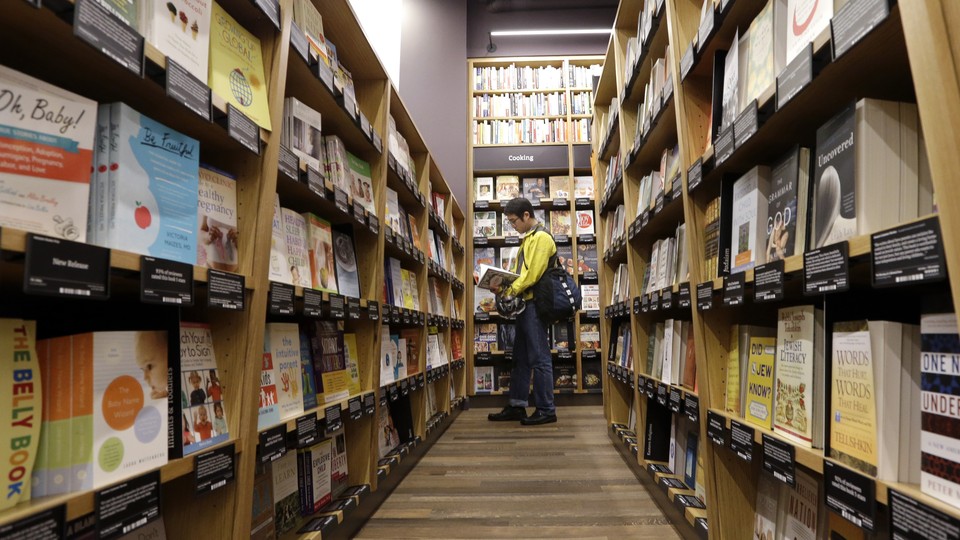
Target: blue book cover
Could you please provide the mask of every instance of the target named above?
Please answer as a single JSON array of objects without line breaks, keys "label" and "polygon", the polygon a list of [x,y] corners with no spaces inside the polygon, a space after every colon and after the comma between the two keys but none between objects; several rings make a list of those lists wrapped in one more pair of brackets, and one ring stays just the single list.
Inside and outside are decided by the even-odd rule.
[{"label": "blue book cover", "polygon": [[143,115],[123,103],[113,104],[111,123],[117,130],[116,160],[112,159],[109,183],[116,193],[111,210],[111,247],[141,254],[192,264],[197,262],[197,226],[199,178],[199,142]]},{"label": "blue book cover", "polygon": [[300,348],[301,370],[303,389],[303,407],[305,411],[317,408],[317,390],[315,380],[311,349],[311,343],[302,325],[299,331],[300,341]]}]

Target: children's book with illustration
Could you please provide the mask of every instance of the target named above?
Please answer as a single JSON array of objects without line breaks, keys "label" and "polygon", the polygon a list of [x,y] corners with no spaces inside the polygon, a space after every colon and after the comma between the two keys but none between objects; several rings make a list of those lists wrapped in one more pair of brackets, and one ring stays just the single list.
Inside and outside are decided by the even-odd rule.
[{"label": "children's book with illustration", "polygon": [[229,439],[229,433],[225,397],[215,354],[212,331],[209,325],[200,323],[180,322],[180,376],[182,380],[180,402],[187,405],[181,407],[182,421],[183,454],[188,455]]},{"label": "children's book with illustration", "polygon": [[262,49],[260,40],[240,24],[218,4],[214,1],[211,22],[208,83],[213,93],[227,101],[265,130],[272,130],[267,99],[268,91],[264,73]]}]

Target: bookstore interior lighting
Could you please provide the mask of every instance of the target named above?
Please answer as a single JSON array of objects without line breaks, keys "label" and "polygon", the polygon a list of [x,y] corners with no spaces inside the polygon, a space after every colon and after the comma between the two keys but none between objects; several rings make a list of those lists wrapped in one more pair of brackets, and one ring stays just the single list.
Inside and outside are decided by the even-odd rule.
[{"label": "bookstore interior lighting", "polygon": [[522,240],[503,211],[510,199],[525,197],[557,245],[557,259],[584,296],[578,313],[549,327],[554,387],[562,410],[576,406],[602,406],[608,440],[682,537],[732,539],[960,538],[960,333],[954,307],[960,299],[959,217],[960,82],[960,3],[949,0],[620,0],[605,54],[466,58],[466,186],[453,185],[419,127],[427,118],[413,118],[347,0],[3,0],[0,10],[0,440],[0,538],[196,538],[201,523],[208,538],[311,539],[353,536],[466,408],[504,405],[510,388],[516,323],[474,279],[483,265],[510,270]]}]

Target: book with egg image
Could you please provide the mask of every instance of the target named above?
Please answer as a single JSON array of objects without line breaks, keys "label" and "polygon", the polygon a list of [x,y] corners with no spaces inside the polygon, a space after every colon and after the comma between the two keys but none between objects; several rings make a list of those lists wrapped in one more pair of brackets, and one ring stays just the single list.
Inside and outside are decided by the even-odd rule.
[{"label": "book with egg image", "polygon": [[340,294],[358,299],[361,295],[356,258],[353,239],[349,234],[334,230],[333,233],[333,248],[336,265],[337,280]]}]

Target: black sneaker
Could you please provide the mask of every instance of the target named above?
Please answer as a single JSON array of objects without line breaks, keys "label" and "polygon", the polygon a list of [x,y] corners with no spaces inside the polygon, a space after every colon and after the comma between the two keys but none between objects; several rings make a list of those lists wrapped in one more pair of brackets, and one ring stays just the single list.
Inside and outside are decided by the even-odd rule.
[{"label": "black sneaker", "polygon": [[494,413],[488,414],[488,421],[524,421],[527,417],[525,408],[522,407],[506,406],[498,413]]},{"label": "black sneaker", "polygon": [[544,414],[537,410],[534,414],[520,420],[522,425],[539,425],[557,422],[557,416]]}]

